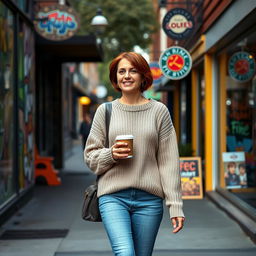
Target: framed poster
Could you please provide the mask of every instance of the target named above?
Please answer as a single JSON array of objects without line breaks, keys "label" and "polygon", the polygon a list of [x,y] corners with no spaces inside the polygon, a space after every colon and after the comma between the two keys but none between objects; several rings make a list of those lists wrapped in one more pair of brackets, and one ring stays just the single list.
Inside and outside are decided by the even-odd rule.
[{"label": "framed poster", "polygon": [[182,198],[185,199],[201,199],[203,198],[202,185],[202,177],[201,162],[201,158],[199,157],[181,157],[180,160],[180,170],[181,178],[182,194]]},{"label": "framed poster", "polygon": [[224,173],[225,185],[227,189],[242,188],[246,188],[247,186],[247,178],[245,160],[245,152],[223,152],[222,154],[224,165]]}]

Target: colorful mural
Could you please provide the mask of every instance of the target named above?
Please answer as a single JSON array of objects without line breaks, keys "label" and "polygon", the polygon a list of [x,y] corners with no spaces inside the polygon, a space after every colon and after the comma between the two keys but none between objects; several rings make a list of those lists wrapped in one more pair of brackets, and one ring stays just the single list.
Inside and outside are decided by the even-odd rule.
[{"label": "colorful mural", "polygon": [[18,48],[19,60],[18,81],[19,79],[18,90],[18,108],[19,130],[19,144],[18,142],[19,151],[19,181],[20,189],[23,189],[34,183],[34,138],[33,129],[34,125],[33,114],[33,101],[34,79],[34,36],[32,31],[24,22],[21,27],[21,31],[19,33]]},{"label": "colorful mural", "polygon": [[11,11],[0,1],[0,206],[7,200],[15,193],[14,186],[14,181],[13,154],[14,124],[13,114],[14,110],[13,102],[14,94],[14,81],[13,77],[14,71],[14,17]]}]

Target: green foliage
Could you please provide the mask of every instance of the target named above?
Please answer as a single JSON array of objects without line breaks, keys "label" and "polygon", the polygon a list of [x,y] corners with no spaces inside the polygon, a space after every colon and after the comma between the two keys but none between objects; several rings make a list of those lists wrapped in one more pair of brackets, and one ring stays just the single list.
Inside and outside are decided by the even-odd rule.
[{"label": "green foliage", "polygon": [[82,35],[94,33],[93,29],[90,24],[92,19],[96,14],[97,8],[101,8],[105,17],[107,18],[109,24],[104,33],[100,36],[103,42],[104,56],[104,62],[99,66],[100,78],[103,84],[105,84],[109,91],[109,95],[116,97],[119,95],[112,87],[109,81],[108,74],[109,73],[108,68],[110,61],[121,52],[126,51],[133,51],[135,45],[145,50],[146,50],[151,42],[151,34],[155,32],[158,28],[156,16],[153,6],[152,0],[93,0],[68,0],[80,15],[81,26],[78,34]]},{"label": "green foliage", "polygon": [[194,151],[193,152],[192,145],[188,143],[189,144],[179,144],[179,155],[182,157],[192,156]]},{"label": "green foliage", "polygon": [[115,90],[110,82],[109,77],[109,67],[110,61],[106,62],[106,61],[104,62],[99,64],[99,72],[101,80],[106,87],[108,91],[108,96],[113,96],[115,98],[119,98],[121,93]]},{"label": "green foliage", "polygon": [[104,40],[104,48],[106,56],[106,60],[110,60],[121,52],[124,51],[131,51],[136,44],[145,50],[148,47],[151,41],[151,34],[155,32],[157,28],[157,24],[156,15],[153,8],[152,0],[93,0],[70,0],[71,3],[80,15],[81,21],[80,34],[85,34],[94,33],[93,29],[90,25],[92,18],[96,15],[96,11],[99,6],[103,10],[103,15],[107,18],[109,25],[102,37]]}]

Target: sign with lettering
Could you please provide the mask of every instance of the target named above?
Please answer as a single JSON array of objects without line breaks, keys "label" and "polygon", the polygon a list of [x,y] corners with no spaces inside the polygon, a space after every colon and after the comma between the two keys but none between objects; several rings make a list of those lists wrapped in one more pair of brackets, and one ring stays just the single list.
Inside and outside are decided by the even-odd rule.
[{"label": "sign with lettering", "polygon": [[203,199],[202,184],[201,161],[201,157],[181,157],[180,160],[180,170],[181,178],[182,194],[182,198],[185,199]]},{"label": "sign with lettering", "polygon": [[253,109],[250,103],[250,99],[249,94],[247,90],[241,90],[237,91],[227,91],[227,97],[230,101],[231,104],[227,104],[227,151],[230,152],[238,151],[249,152],[253,152]]},{"label": "sign with lettering", "polygon": [[192,61],[191,57],[189,53],[186,49],[177,46],[173,46],[165,50],[160,57],[159,64],[162,71],[165,76],[173,80],[178,80],[183,78],[188,75],[191,69],[192,65]]},{"label": "sign with lettering", "polygon": [[75,34],[79,27],[79,19],[73,8],[64,5],[60,5],[56,4],[58,5],[46,6],[39,10],[36,14],[35,20],[34,22],[36,31],[43,37],[50,40],[58,41],[67,39],[71,37]]},{"label": "sign with lettering", "polygon": [[152,62],[149,64],[153,78],[153,85],[157,85],[161,84],[163,76],[162,70],[160,68],[158,63],[156,62]]},{"label": "sign with lettering", "polygon": [[167,12],[163,20],[162,25],[163,29],[167,35],[169,37],[175,40],[181,40],[190,36],[193,31],[194,27],[194,19],[190,12],[182,8],[174,8]]},{"label": "sign with lettering", "polygon": [[255,72],[255,63],[254,56],[249,53],[244,51],[240,51],[233,54],[229,60],[228,65],[228,69],[230,77],[236,81],[241,82],[246,82],[250,80],[254,76]]}]

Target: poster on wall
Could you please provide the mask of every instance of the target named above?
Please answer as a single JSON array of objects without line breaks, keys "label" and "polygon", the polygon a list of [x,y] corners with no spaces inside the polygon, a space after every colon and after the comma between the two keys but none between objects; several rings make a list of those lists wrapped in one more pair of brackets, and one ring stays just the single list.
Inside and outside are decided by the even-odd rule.
[{"label": "poster on wall", "polygon": [[201,199],[203,198],[202,185],[202,179],[201,162],[201,158],[199,157],[181,157],[180,160],[180,170],[181,178],[182,194],[182,198],[185,199]]},{"label": "poster on wall", "polygon": [[246,188],[247,186],[247,178],[245,160],[245,152],[225,152],[222,154],[224,165],[224,176],[226,188],[230,189],[239,188]]}]

